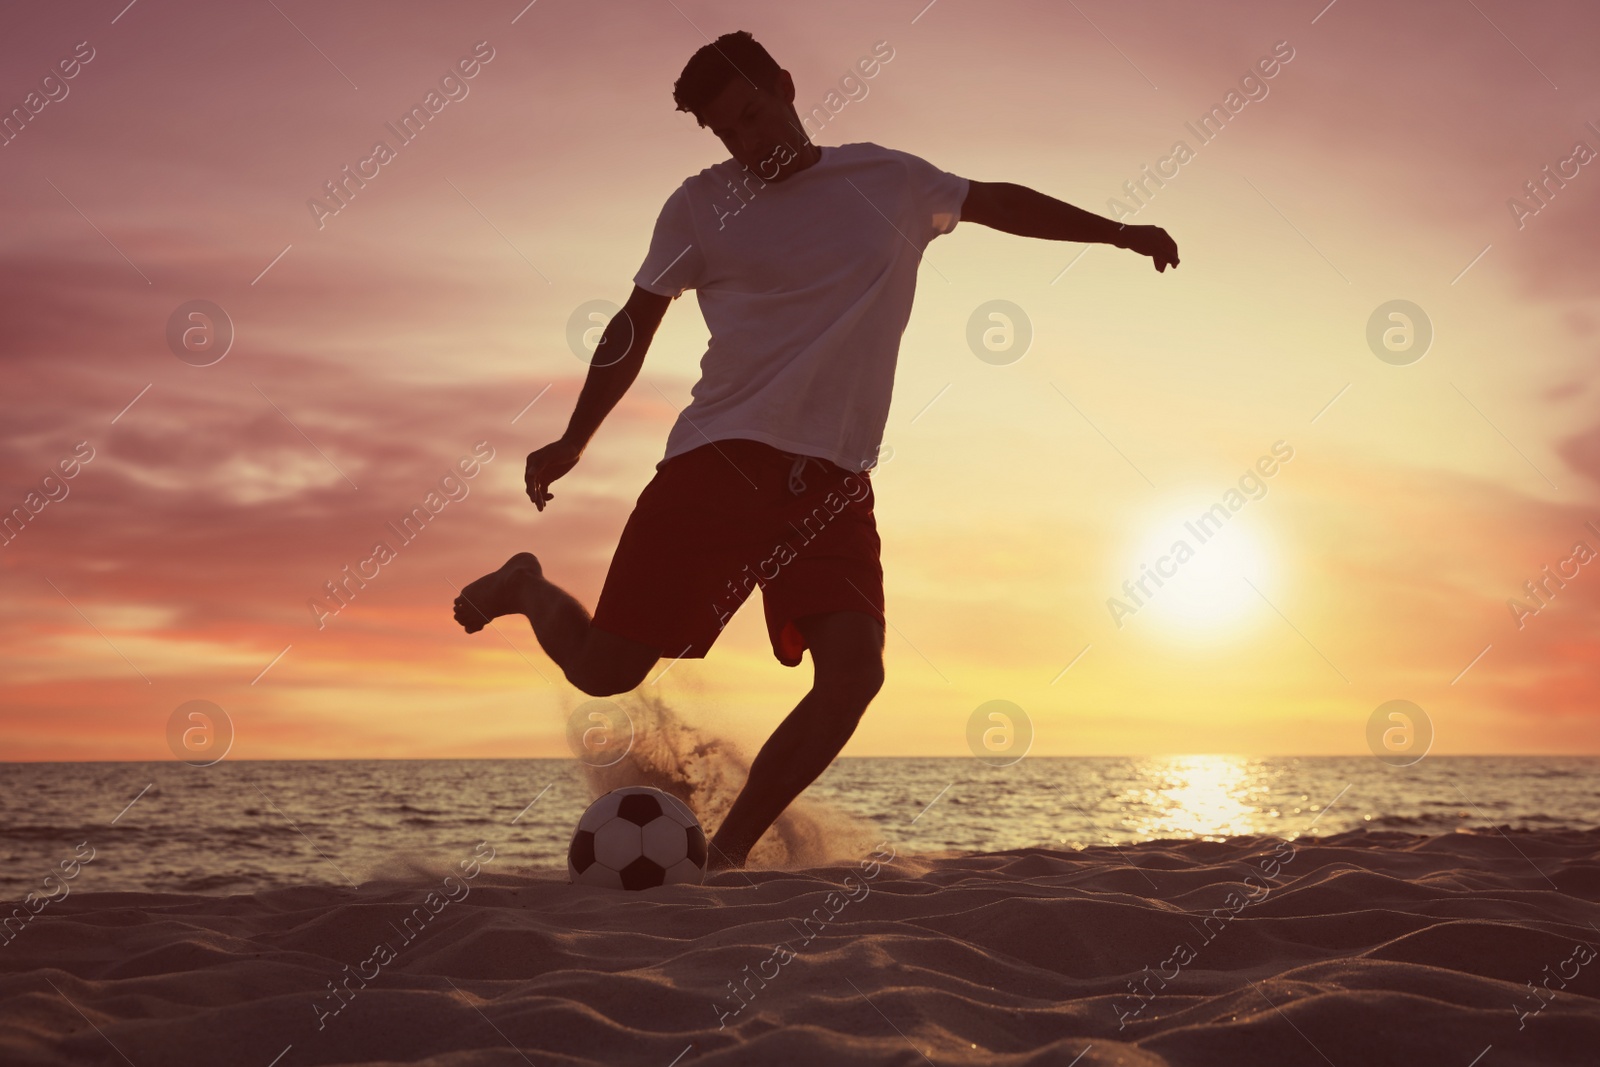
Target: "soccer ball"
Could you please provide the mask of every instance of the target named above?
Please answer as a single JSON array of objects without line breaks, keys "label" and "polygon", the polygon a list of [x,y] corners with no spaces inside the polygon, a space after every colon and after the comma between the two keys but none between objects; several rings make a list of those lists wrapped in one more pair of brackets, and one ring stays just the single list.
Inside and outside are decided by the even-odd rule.
[{"label": "soccer ball", "polygon": [[581,817],[569,846],[569,882],[637,891],[665,884],[685,883],[698,884],[703,881],[707,855],[707,839],[694,813],[676,797],[651,787],[634,786],[616,789],[595,800]]}]

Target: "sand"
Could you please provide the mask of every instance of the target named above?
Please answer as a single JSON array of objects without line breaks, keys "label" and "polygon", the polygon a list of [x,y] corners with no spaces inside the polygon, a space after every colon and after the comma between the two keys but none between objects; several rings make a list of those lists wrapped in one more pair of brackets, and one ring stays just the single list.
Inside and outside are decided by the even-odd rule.
[{"label": "sand", "polygon": [[0,1063],[26,1065],[585,1064],[748,1064],[1311,1065],[1436,1064],[1483,1067],[1600,1063],[1600,833],[1487,831],[1431,837],[1362,833],[1291,843],[1269,838],[925,858],[894,855],[892,842],[852,863],[800,870],[756,870],[636,895],[574,888],[554,873],[516,872],[512,856],[466,858],[453,867],[353,888],[308,887],[229,897],[79,892],[50,904],[0,948]]}]

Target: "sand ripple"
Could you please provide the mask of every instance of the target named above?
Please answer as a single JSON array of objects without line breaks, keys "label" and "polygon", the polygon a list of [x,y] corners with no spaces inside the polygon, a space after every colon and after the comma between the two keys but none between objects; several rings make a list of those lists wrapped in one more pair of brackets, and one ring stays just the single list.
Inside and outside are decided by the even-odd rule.
[{"label": "sand ripple", "polygon": [[1033,850],[937,858],[899,856],[874,870],[857,864],[719,875],[712,886],[668,888],[639,896],[583,891],[545,874],[515,872],[505,855],[486,865],[458,899],[440,893],[442,871],[348,889],[300,888],[229,897],[85,892],[52,904],[0,948],[0,1060],[9,1065],[368,1064],[490,1065],[975,1064],[1031,1065],[1447,1065],[1493,1067],[1600,1063],[1600,831],[1419,836],[1385,831],[1299,841],[1162,842],[1076,852]]}]

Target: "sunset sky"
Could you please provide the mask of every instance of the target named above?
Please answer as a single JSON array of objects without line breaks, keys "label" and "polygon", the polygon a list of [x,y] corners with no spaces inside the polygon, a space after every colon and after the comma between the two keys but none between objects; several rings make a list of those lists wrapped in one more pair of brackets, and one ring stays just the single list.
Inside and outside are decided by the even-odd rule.
[{"label": "sunset sky", "polygon": [[[1119,249],[1022,239],[964,222],[927,248],[875,484],[889,604],[888,682],[845,754],[964,755],[974,708],[1009,699],[1032,719],[1035,754],[1366,753],[1369,716],[1387,700],[1413,700],[1433,721],[1435,753],[1600,753],[1600,518],[1600,10],[1576,0],[1527,7],[1504,1],[1175,4],[828,0],[799,7],[670,0],[345,4],[109,0],[8,10],[0,37],[0,109],[37,107],[0,148],[4,297],[0,510],[55,495],[0,545],[0,760],[168,759],[167,720],[187,700],[214,701],[235,723],[234,758],[557,756],[574,691],[517,618],[469,638],[450,617],[454,589],[524,549],[592,609],[618,534],[693,383],[707,334],[692,292],[672,305],[637,383],[541,514],[522,491],[523,457],[560,435],[587,368],[568,347],[568,318],[586,301],[624,301],[662,203],[684,178],[727,154],[671,102],[672,81],[706,38],[746,28],[791,72],[819,145],[875,141],[975,180],[1018,182],[1103,215],[1115,196],[1176,238],[1183,264],[1165,273]],[[808,687],[810,671],[779,666],[751,603],[704,661],[681,661],[643,688],[753,749]],[[1290,457],[1130,616],[1110,604],[1276,446]],[[982,361],[967,345],[969,317],[991,299],[1017,304],[1032,323],[1032,347],[1009,365]],[[1434,335],[1422,359],[1384,361],[1368,346],[1368,319],[1394,299],[1421,307]],[[194,299],[222,307],[236,335],[217,363],[173,355],[168,319]],[[409,546],[386,531],[482,441],[489,460]],[[385,538],[398,556],[321,628],[307,602]],[[480,65],[410,144],[387,130],[477,49]],[[335,215],[307,206],[381,140],[399,148]],[[1123,191],[1182,142],[1187,157],[1139,207]],[[1569,576],[1537,613],[1509,607],[1548,566]],[[882,41],[893,54],[870,80],[840,83]],[[1216,105],[1231,117],[1209,142],[1192,129]]]}]

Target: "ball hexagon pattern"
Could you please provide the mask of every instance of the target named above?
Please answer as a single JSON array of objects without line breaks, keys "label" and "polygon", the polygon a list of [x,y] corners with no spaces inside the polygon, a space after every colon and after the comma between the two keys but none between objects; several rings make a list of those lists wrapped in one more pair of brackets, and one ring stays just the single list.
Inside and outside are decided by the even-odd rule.
[{"label": "ball hexagon pattern", "polygon": [[616,789],[595,800],[580,818],[569,847],[569,882],[627,890],[640,890],[666,884],[703,882],[707,853],[706,837],[693,811],[679,799],[652,787],[635,786]]}]

